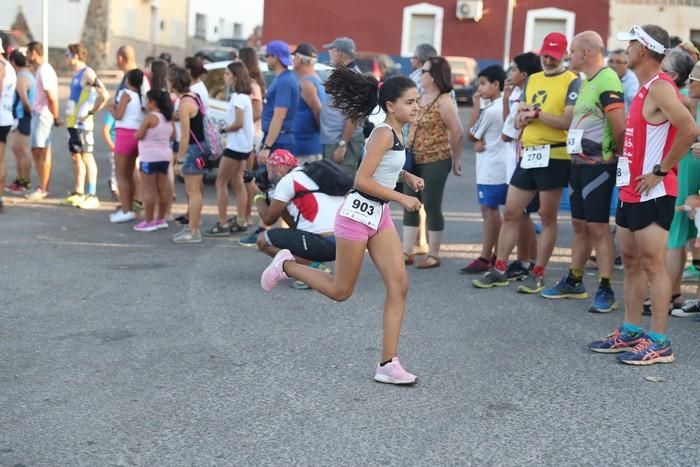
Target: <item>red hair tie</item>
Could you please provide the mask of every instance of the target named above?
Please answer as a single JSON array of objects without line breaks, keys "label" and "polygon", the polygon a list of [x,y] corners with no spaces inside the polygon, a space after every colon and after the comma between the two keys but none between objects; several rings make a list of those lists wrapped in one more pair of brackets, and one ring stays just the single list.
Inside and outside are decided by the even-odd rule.
[{"label": "red hair tie", "polygon": [[379,96],[382,87],[384,83],[381,80],[378,84],[378,94]]}]

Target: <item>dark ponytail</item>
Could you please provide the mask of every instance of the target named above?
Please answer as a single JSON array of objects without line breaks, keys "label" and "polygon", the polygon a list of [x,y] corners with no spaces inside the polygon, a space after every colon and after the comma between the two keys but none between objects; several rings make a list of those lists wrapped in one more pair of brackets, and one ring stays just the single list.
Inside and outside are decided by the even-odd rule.
[{"label": "dark ponytail", "polygon": [[402,76],[396,76],[389,78],[381,84],[372,75],[359,73],[349,68],[341,66],[335,69],[330,75],[325,84],[325,92],[331,96],[333,106],[337,108],[352,121],[356,123],[367,118],[378,104],[386,113],[386,102],[394,102],[400,98],[407,89],[416,87],[415,83],[409,78]]},{"label": "dark ponytail", "polygon": [[142,111],[145,111],[142,98],[141,91],[142,83],[143,85],[144,73],[139,69],[134,69],[127,72],[126,77],[128,83],[137,89],[139,100],[139,104],[141,105]]},{"label": "dark ponytail", "polygon": [[169,94],[166,90],[160,89],[152,89],[147,92],[147,99],[151,100],[155,104],[159,111],[164,117],[168,121],[172,121],[173,111],[173,105]]}]

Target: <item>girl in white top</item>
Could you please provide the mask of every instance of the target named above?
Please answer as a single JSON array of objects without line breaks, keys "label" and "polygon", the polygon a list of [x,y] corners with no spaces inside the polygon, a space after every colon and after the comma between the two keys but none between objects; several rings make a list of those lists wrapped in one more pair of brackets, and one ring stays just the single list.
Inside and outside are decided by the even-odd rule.
[{"label": "girl in white top", "polygon": [[331,276],[321,271],[297,263],[289,250],[281,250],[262,274],[261,287],[268,292],[282,280],[291,278],[299,280],[332,299],[342,301],[350,297],[357,281],[366,248],[380,273],[387,289],[383,321],[383,348],[380,361],[376,367],[374,379],[379,382],[394,384],[415,384],[416,376],[403,369],[397,357],[398,343],[408,289],[408,280],[403,258],[401,241],[391,219],[389,201],[396,201],[409,211],[416,211],[422,206],[418,198],[397,192],[394,188],[400,179],[415,191],[422,191],[424,184],[422,179],[402,170],[405,160],[404,143],[401,136],[404,125],[413,122],[418,111],[416,83],[404,76],[391,77],[381,84],[371,75],[364,75],[345,68],[336,68],[326,82],[326,91],[345,116],[355,122],[365,120],[378,104],[386,114],[386,120],[375,128],[366,145],[366,153],[357,172],[354,189],[347,197],[336,217],[334,231],[336,239],[336,275]]},{"label": "girl in white top", "polygon": [[125,74],[125,87],[116,94],[116,104],[111,111],[115,119],[115,139],[114,146],[116,175],[120,199],[121,209],[110,215],[110,223],[130,222],[136,218],[135,214],[132,210],[132,204],[137,194],[136,184],[134,178],[134,170],[138,153],[138,142],[136,138],[136,132],[140,127],[144,117],[144,109],[141,91],[144,81],[144,73],[138,69],[133,69]]},{"label": "girl in white top", "polygon": [[[250,96],[251,92],[251,81],[247,70],[244,64],[239,62],[232,62],[227,67],[224,73],[225,83],[233,90],[229,103],[226,116],[226,126],[221,130],[226,136],[226,147],[220,161],[216,182],[218,217],[218,221],[214,226],[204,233],[205,236],[227,236],[235,232],[243,232],[247,230],[245,214],[248,192],[243,181],[243,172],[253,149],[254,129],[252,104]],[[229,191],[229,184],[233,190],[236,200],[237,214],[235,223],[231,224],[227,221],[227,214]]]}]

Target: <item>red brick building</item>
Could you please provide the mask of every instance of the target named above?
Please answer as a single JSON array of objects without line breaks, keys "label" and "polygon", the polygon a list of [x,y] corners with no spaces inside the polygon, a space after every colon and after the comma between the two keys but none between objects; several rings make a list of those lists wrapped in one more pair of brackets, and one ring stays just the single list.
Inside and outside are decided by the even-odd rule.
[{"label": "red brick building", "polygon": [[[431,0],[425,2],[398,0],[264,0],[264,40],[281,39],[293,44],[304,41],[310,42],[319,48],[337,36],[345,35],[354,38],[359,51],[370,51],[405,57],[410,56],[416,44],[426,42],[433,44],[441,55],[470,56],[482,61],[499,61],[503,60],[508,0]],[[539,48],[542,38],[550,31],[564,32],[570,39],[577,33],[586,30],[596,30],[605,40],[608,36],[609,20],[609,0],[517,0],[513,13],[510,55]]]}]

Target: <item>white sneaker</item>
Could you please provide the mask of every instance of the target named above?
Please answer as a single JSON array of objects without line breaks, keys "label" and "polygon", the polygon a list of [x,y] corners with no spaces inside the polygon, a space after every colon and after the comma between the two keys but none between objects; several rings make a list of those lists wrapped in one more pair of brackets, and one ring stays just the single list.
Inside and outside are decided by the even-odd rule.
[{"label": "white sneaker", "polygon": [[27,199],[31,201],[37,201],[45,199],[48,195],[48,192],[45,191],[40,188],[37,188],[37,189],[30,193],[25,195],[26,199]]},{"label": "white sneaker", "polygon": [[110,214],[110,223],[122,223],[129,222],[136,219],[135,213],[131,211],[126,213],[121,210],[119,210],[114,213]]}]

